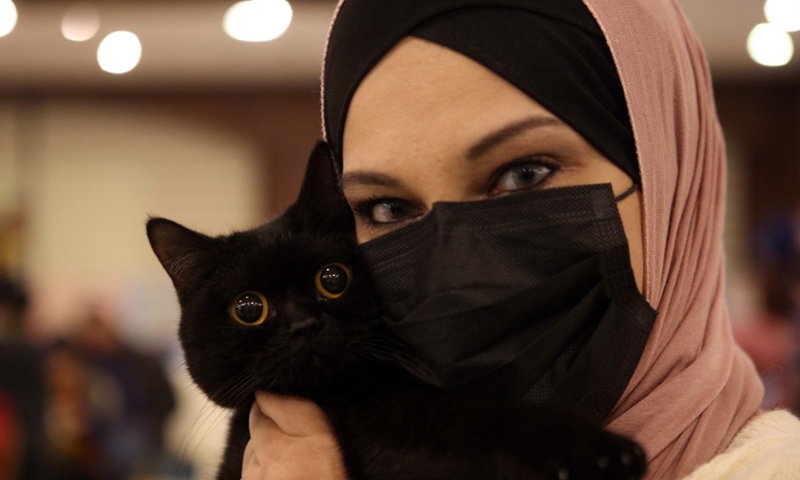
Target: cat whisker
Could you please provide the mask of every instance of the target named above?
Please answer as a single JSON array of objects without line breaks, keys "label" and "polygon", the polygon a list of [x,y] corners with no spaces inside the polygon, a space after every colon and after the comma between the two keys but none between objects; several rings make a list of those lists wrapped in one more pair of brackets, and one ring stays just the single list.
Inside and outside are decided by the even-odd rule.
[{"label": "cat whisker", "polygon": [[354,362],[353,364],[355,368],[354,369],[363,383],[363,386],[367,388],[376,382],[369,380],[369,376],[365,374],[364,366],[357,362]]},{"label": "cat whisker", "polygon": [[199,449],[203,436],[198,437],[198,432],[201,431],[203,425],[207,423],[212,416],[221,414],[221,412],[214,403],[209,400],[203,406],[189,426],[186,429],[177,449],[177,457],[182,461],[190,457],[195,457],[194,453]]},{"label": "cat whisker", "polygon": [[274,391],[273,388],[275,385],[281,378],[284,374],[284,370],[278,370],[276,373],[272,378],[267,386],[266,390],[269,391]]},{"label": "cat whisker", "polygon": [[[196,451],[211,432],[218,432],[221,421],[230,417],[224,413],[227,411],[215,407],[213,403],[209,401],[203,408],[188,430],[194,430],[190,439],[188,436],[188,431],[182,442],[179,451],[179,458],[185,458],[192,447]],[[243,403],[246,398],[251,395],[257,385],[257,378],[244,372],[240,372],[223,385],[219,390],[226,390],[225,396],[229,399],[235,399],[235,403]],[[204,426],[203,428],[194,428],[198,423]]]},{"label": "cat whisker", "polygon": [[251,376],[248,381],[242,384],[240,389],[239,396],[236,400],[235,404],[243,404],[245,400],[251,400],[254,398],[254,394],[258,385],[258,378]]},{"label": "cat whisker", "polygon": [[420,379],[432,381],[436,378],[433,372],[426,365],[416,358],[410,357],[398,356],[398,352],[390,351],[382,351],[378,349],[364,351],[368,357],[381,363],[396,368],[400,368]]},{"label": "cat whisker", "polygon": [[214,404],[205,416],[202,428],[198,428],[192,438],[193,442],[192,449],[192,456],[196,458],[198,451],[204,442],[211,436],[215,437],[225,434],[220,430],[225,430],[224,427],[230,417],[230,410],[218,408],[212,408],[216,406]]},{"label": "cat whisker", "polygon": [[241,372],[234,377],[236,380],[231,386],[224,389],[225,391],[219,394],[220,399],[224,401],[224,403],[237,405],[240,404],[250,396],[251,396],[258,380],[247,372]]},{"label": "cat whisker", "polygon": [[427,376],[433,375],[433,373],[425,363],[407,347],[396,339],[386,336],[371,338],[371,339],[365,342],[365,346],[372,351],[383,354],[392,360],[397,362],[397,366],[399,366],[422,373]]},{"label": "cat whisker", "polygon": [[179,363],[169,370],[169,372],[173,375],[177,374],[180,370],[184,370],[188,368],[188,366],[184,357],[184,359],[179,362]]},{"label": "cat whisker", "polygon": [[419,368],[427,369],[427,366],[420,357],[404,345],[392,342],[393,343],[387,343],[378,341],[380,342],[368,342],[369,346],[404,361],[408,364],[415,364]]}]

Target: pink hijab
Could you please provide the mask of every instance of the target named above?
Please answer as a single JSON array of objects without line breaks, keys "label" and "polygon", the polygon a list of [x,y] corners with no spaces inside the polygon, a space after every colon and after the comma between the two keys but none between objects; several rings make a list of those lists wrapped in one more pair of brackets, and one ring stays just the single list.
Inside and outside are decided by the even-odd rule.
[{"label": "pink hijab", "polygon": [[702,47],[674,0],[583,0],[606,35],[627,99],[642,177],[645,260],[645,298],[660,313],[637,368],[627,388],[610,417],[609,428],[637,439],[644,447],[650,460],[647,480],[681,478],[725,449],[743,425],[757,413],[764,391],[750,359],[734,344],[724,295],[724,254],[722,244],[726,163],[724,143],[715,108],[709,73]]},{"label": "pink hijab", "polygon": [[584,0],[607,37],[626,94],[642,176],[645,264],[645,298],[660,312],[638,367],[610,419],[609,428],[640,440],[650,457],[649,479],[681,478],[725,449],[739,430],[758,410],[764,392],[751,361],[733,341],[724,291],[724,255],[722,243],[726,167],[725,146],[714,103],[709,70],[700,43],[674,0]]}]

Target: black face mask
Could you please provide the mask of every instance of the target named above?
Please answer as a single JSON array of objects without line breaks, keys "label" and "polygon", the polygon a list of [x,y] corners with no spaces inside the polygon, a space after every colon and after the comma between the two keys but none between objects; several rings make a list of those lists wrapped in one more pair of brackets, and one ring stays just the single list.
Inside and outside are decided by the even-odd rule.
[{"label": "black face mask", "polygon": [[621,396],[641,356],[656,315],[637,289],[630,263],[627,241],[610,184],[539,190],[476,202],[436,204],[422,220],[361,245],[386,311],[388,328],[421,356],[431,372],[419,379],[435,386],[465,395],[552,403],[580,411],[601,423]]}]

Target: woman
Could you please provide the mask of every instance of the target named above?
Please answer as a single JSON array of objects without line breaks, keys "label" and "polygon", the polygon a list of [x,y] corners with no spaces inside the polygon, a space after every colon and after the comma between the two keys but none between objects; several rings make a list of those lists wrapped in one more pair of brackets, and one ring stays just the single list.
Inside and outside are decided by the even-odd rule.
[{"label": "woman", "polygon": [[[591,247],[602,267],[592,273],[611,291],[602,308],[578,309],[589,296],[568,307],[570,318],[592,334],[571,331],[543,345],[564,345],[532,379],[514,378],[510,390],[524,383],[524,398],[560,400],[604,421],[610,429],[636,438],[650,458],[648,479],[800,478],[800,421],[786,412],[759,413],[763,389],[750,361],[733,342],[723,294],[723,255],[721,241],[725,176],[724,143],[717,121],[707,67],[700,45],[672,0],[483,0],[347,0],[340,3],[331,31],[323,78],[324,131],[341,165],[344,192],[357,218],[357,233],[369,261],[381,263],[386,245],[408,245],[407,227],[422,221],[442,227],[450,217],[460,219],[469,234],[456,238],[468,250],[493,245],[476,256],[452,260],[470,274],[501,275],[536,248],[511,244],[494,232],[517,198],[557,198],[548,208],[557,211],[590,194],[617,207],[627,255],[622,261],[612,255],[614,236],[604,229]],[[251,440],[244,460],[244,479],[343,478],[341,460],[322,413],[311,403],[259,394],[251,416]],[[394,286],[382,265],[371,264],[388,309],[412,316],[438,295],[427,272],[417,274],[420,288],[433,288],[429,297]],[[577,272],[570,251],[565,264],[545,272],[543,285],[554,285],[561,298],[572,293],[564,272]],[[463,377],[478,378],[478,372],[444,359],[440,371],[443,386],[458,385]],[[532,236],[530,244],[554,249],[571,240],[562,228],[560,236]],[[421,260],[432,265],[456,250],[421,239],[433,254]],[[399,314],[397,332],[413,345],[418,340]],[[491,205],[483,225],[471,225],[482,205]],[[524,278],[540,278],[535,262],[519,274]],[[518,216],[518,223],[536,231],[536,219]],[[510,263],[496,271],[483,255]],[[535,290],[545,304],[556,301],[551,293]],[[494,324],[514,321],[505,308]],[[491,200],[458,207],[436,203]],[[441,353],[421,348],[435,364]],[[543,358],[519,360],[524,367]],[[491,302],[503,302],[484,289]],[[456,293],[475,288],[465,283]]]}]

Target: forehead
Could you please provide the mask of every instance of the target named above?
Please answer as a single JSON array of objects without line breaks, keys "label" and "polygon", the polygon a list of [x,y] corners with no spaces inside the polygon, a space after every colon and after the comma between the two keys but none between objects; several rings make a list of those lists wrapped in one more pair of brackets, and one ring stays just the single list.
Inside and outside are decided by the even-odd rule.
[{"label": "forehead", "polygon": [[360,84],[350,105],[344,130],[343,149],[344,171],[362,168],[364,162],[371,163],[377,151],[385,158],[423,149],[426,156],[441,155],[494,129],[502,127],[508,120],[528,116],[552,115],[534,100],[487,68],[459,53],[431,42],[411,37],[405,39],[389,52]]}]

